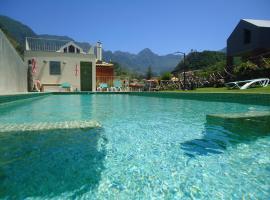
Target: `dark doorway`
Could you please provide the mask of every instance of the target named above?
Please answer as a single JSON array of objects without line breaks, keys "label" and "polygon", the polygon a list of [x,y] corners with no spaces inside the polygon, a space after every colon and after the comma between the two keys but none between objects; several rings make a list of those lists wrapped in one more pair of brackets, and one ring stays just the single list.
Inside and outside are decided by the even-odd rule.
[{"label": "dark doorway", "polygon": [[80,73],[81,87],[81,91],[92,91],[92,62],[80,62]]}]

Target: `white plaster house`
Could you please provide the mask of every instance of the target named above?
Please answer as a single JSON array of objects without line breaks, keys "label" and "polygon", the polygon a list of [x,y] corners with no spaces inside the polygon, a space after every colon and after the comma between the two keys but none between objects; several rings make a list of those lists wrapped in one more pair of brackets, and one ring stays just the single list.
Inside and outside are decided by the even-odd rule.
[{"label": "white plaster house", "polygon": [[93,49],[86,50],[79,46],[76,42],[72,41],[54,40],[50,39],[32,38],[26,38],[26,46],[24,54],[24,60],[27,65],[32,68],[32,73],[34,82],[38,81],[41,84],[44,91],[59,91],[61,84],[66,83],[71,84],[71,90],[90,91],[96,91],[96,57]]}]

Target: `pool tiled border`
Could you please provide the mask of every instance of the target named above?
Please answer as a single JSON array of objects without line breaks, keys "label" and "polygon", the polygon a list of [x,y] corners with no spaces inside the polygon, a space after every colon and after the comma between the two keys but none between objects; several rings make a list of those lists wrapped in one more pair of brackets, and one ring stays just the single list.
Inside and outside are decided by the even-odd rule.
[{"label": "pool tiled border", "polygon": [[263,94],[243,93],[190,93],[170,92],[133,92],[129,95],[142,96],[154,97],[167,98],[175,98],[191,100],[205,101],[226,102],[232,103],[249,104],[268,106],[270,106],[270,94]]},{"label": "pool tiled border", "polygon": [[109,94],[129,94],[132,92],[52,92],[52,94],[57,95],[68,95],[73,94],[74,96],[74,94],[78,95],[82,95],[95,94],[102,95],[106,94],[104,95]]},{"label": "pool tiled border", "polygon": [[13,102],[19,100],[36,98],[43,97],[49,95],[88,95],[92,94],[101,95],[107,95],[118,94],[134,96],[156,97],[163,98],[185,99],[188,100],[209,101],[234,103],[249,104],[268,106],[270,106],[270,94],[240,93],[192,93],[170,92],[54,92],[50,93],[30,93],[18,94],[0,95],[0,104],[4,103]]},{"label": "pool tiled border", "polygon": [[28,99],[37,98],[43,97],[52,94],[50,93],[21,93],[19,94],[8,94],[0,95],[0,104],[4,103],[8,103],[20,100],[24,100]]},{"label": "pool tiled border", "polygon": [[158,97],[163,98],[167,98],[184,99],[191,100],[206,101],[225,102],[233,103],[250,104],[259,105],[270,106],[270,92],[269,94],[265,93],[195,93],[169,92],[76,92],[66,93],[54,92],[55,95],[61,94],[92,94],[103,95],[122,94],[134,96]]}]

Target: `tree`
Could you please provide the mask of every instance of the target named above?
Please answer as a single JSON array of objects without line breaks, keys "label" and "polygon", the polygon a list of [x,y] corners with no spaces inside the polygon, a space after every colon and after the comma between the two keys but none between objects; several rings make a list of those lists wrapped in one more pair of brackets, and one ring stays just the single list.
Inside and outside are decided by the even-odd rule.
[{"label": "tree", "polygon": [[259,61],[260,65],[253,63],[255,62],[249,61],[243,62],[240,64],[235,66],[233,72],[236,77],[237,80],[242,80],[258,78],[266,77],[270,76],[270,69],[269,58],[263,58]]},{"label": "tree", "polygon": [[117,76],[131,76],[131,73],[133,72],[131,72],[127,69],[123,67],[117,62],[109,62],[113,64],[114,64],[114,75]]},{"label": "tree", "polygon": [[164,72],[161,77],[161,80],[170,80],[172,76],[173,75],[169,72]]},{"label": "tree", "polygon": [[121,65],[117,62],[109,62],[112,63],[114,66],[114,72],[116,76],[118,76],[122,75],[122,70],[123,72]]},{"label": "tree", "polygon": [[151,66],[149,66],[146,73],[146,79],[148,80],[152,78],[153,74]]},{"label": "tree", "polygon": [[182,72],[184,70],[182,69],[191,70],[195,70],[204,69],[212,66],[220,62],[224,62],[226,61],[226,57],[225,53],[221,52],[213,51],[202,51],[204,52],[191,51],[186,57],[185,61],[185,65],[182,59],[175,68],[174,71],[178,71]]}]

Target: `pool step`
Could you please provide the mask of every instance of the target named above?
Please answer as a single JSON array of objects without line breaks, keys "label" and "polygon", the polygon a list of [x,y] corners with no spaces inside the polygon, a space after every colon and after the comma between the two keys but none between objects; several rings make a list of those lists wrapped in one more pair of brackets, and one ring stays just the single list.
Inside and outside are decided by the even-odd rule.
[{"label": "pool step", "polygon": [[53,130],[72,129],[79,129],[98,128],[102,126],[99,122],[92,120],[81,120],[79,121],[73,121],[53,122],[48,122],[28,123],[20,123],[22,124],[14,123],[0,124],[0,133],[7,132],[15,132],[34,131],[44,131]]},{"label": "pool step", "polygon": [[214,118],[231,119],[251,119],[249,120],[253,119],[266,118],[270,118],[270,111],[257,112],[256,110],[256,112],[252,112],[238,113],[234,113],[218,114],[211,114],[207,115],[208,119],[210,116],[210,118]]},{"label": "pool step", "polygon": [[234,113],[218,114],[213,114],[207,115],[206,119],[207,121],[207,125],[221,126],[222,127],[227,130],[231,131],[233,133],[237,133],[240,135],[249,135],[256,136],[269,135],[270,133],[270,111],[260,112],[255,111],[257,112]]}]

